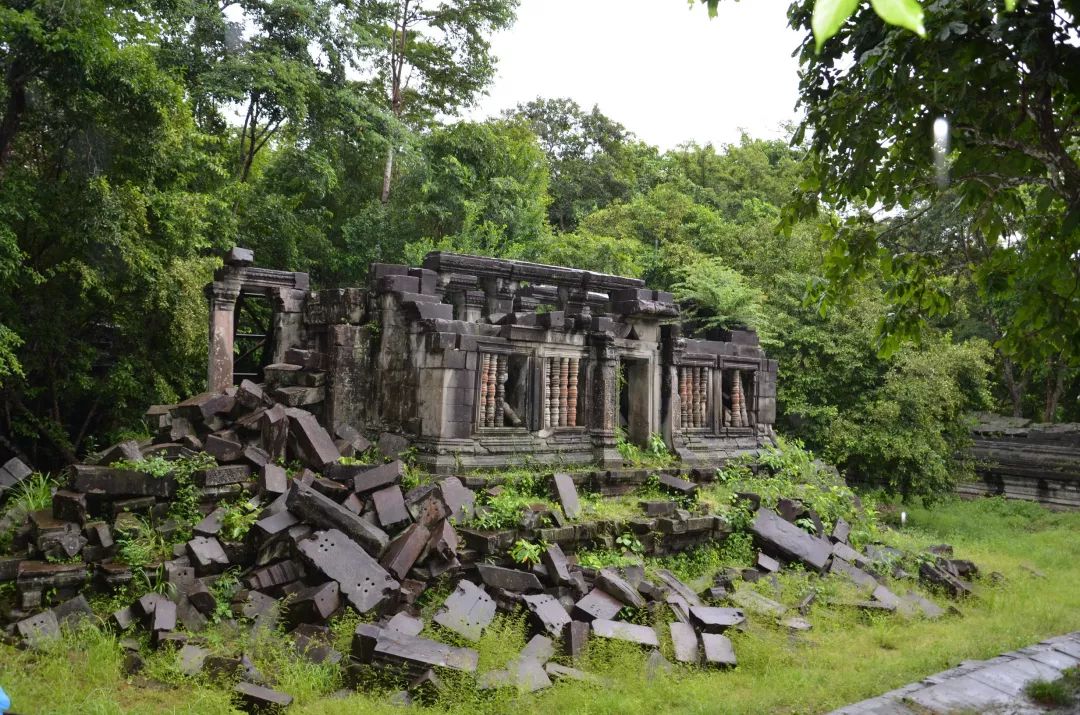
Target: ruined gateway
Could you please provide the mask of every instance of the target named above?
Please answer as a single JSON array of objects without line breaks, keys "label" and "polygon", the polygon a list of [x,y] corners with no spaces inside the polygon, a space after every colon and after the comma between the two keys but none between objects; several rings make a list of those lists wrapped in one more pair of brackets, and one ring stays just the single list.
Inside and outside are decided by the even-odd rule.
[{"label": "ruined gateway", "polygon": [[[526,456],[536,463],[622,465],[616,445],[617,429],[631,442],[645,447],[657,434],[686,465],[710,466],[773,441],[777,363],[767,358],[752,331],[723,331],[719,341],[685,338],[672,294],[647,289],[641,280],[562,267],[439,252],[427,254],[422,268],[372,263],[368,288],[310,290],[307,274],[254,268],[252,252],[233,248],[211,285],[209,389],[221,391],[246,378],[263,382],[279,402],[312,411],[330,431],[346,424],[367,435],[414,446],[417,462],[435,473],[520,464]],[[271,317],[260,335],[239,334],[239,303],[262,301]],[[258,352],[257,368],[245,373],[233,366],[240,337],[260,339],[247,354]]]}]

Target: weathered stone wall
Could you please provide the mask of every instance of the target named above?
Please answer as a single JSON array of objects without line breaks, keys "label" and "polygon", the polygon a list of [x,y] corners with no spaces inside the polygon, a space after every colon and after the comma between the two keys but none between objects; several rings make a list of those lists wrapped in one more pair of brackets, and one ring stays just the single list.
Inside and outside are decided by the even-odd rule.
[{"label": "weathered stone wall", "polygon": [[981,481],[960,485],[957,490],[961,495],[1003,495],[1010,498],[1030,500],[1057,507],[1080,507],[1080,424],[1039,424],[1026,420],[984,414],[973,431],[972,455],[978,463],[976,469]]}]

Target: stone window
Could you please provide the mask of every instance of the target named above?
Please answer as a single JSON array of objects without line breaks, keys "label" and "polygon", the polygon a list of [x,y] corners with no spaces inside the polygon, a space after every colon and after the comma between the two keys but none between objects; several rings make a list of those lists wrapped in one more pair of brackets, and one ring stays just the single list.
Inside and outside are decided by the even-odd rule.
[{"label": "stone window", "polygon": [[530,359],[527,355],[481,353],[481,361],[478,412],[478,425],[482,428],[527,428],[527,401],[529,390],[529,371]]},{"label": "stone window", "polygon": [[683,430],[696,429],[706,430],[712,427],[711,411],[714,369],[708,367],[692,366],[678,366],[680,407],[679,418],[679,425]]},{"label": "stone window", "polygon": [[756,419],[753,409],[753,393],[755,382],[753,370],[726,369],[722,371],[723,413],[722,417],[724,426],[737,428],[746,427],[752,427]]},{"label": "stone window", "polygon": [[584,384],[583,375],[585,367],[585,361],[577,357],[543,357],[543,425],[545,429],[585,426],[582,405],[583,401],[579,399],[581,389]]}]

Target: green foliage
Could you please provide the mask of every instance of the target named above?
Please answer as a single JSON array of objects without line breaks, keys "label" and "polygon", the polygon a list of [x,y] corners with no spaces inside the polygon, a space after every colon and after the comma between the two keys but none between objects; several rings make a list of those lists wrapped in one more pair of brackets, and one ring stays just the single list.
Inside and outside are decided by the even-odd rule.
[{"label": "green foliage", "polygon": [[1040,679],[1029,682],[1024,689],[1025,694],[1033,701],[1041,706],[1053,708],[1062,708],[1074,705],[1080,700],[1080,668],[1074,667],[1063,670],[1060,678],[1052,681]]},{"label": "green foliage", "polygon": [[639,556],[644,553],[644,547],[641,541],[631,532],[624,532],[615,539],[615,544],[624,551]]},{"label": "green foliage", "polygon": [[744,567],[753,562],[754,555],[753,542],[747,533],[734,533],[722,542],[709,543],[679,552],[673,555],[649,560],[647,565],[653,569],[663,568],[671,571],[679,578],[688,582],[694,582],[706,576],[712,576],[722,568],[728,566]]},{"label": "green foliage", "polygon": [[245,537],[252,526],[258,521],[260,508],[248,499],[241,497],[235,501],[225,505],[225,511],[222,517],[222,528],[221,533],[224,538],[231,541],[240,541]]},{"label": "green foliage", "polygon": [[548,501],[546,491],[546,481],[540,473],[527,468],[516,472],[504,472],[504,482],[496,495],[483,491],[479,493],[474,516],[465,524],[470,527],[485,530],[499,530],[516,528],[520,523],[524,510],[533,504],[542,504],[553,510],[562,508]]},{"label": "green foliage", "polygon": [[650,436],[648,446],[644,448],[630,441],[624,430],[618,428],[615,434],[616,448],[627,465],[634,467],[647,467],[660,468],[669,466],[677,460],[670,452],[662,436],[655,433]]},{"label": "green foliage", "polygon": [[763,302],[765,296],[752,286],[744,277],[726,265],[720,257],[713,258],[685,266],[680,273],[680,280],[671,287],[678,300],[689,305],[689,317],[706,329],[715,328],[752,328],[767,339],[769,327]]},{"label": "green foliage", "polygon": [[525,539],[518,539],[511,547],[509,554],[513,560],[517,563],[525,565],[531,565],[539,563],[546,546],[543,542],[532,542]]}]

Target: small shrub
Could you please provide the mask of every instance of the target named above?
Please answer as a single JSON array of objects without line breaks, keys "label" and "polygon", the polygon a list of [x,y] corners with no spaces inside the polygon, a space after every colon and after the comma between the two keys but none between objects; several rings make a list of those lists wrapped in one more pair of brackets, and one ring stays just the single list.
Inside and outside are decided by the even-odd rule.
[{"label": "small shrub", "polygon": [[543,542],[531,542],[525,539],[518,539],[513,545],[510,550],[510,555],[513,560],[520,564],[530,565],[539,563],[546,546]]},{"label": "small shrub", "polygon": [[1069,706],[1075,703],[1077,699],[1077,686],[1080,686],[1080,671],[1074,668],[1072,674],[1066,671],[1061,678],[1052,681],[1043,679],[1039,679],[1029,682],[1025,687],[1025,693],[1034,702],[1045,707],[1059,708]]},{"label": "small shrub", "polygon": [[238,541],[244,538],[250,529],[259,518],[259,507],[252,504],[249,499],[242,498],[226,506],[226,510],[222,516],[222,527],[221,534],[227,541]]}]

